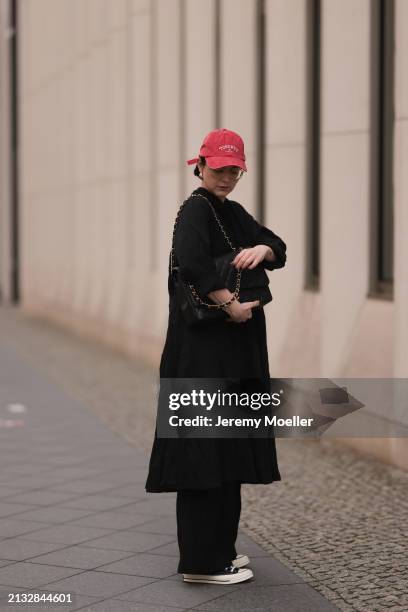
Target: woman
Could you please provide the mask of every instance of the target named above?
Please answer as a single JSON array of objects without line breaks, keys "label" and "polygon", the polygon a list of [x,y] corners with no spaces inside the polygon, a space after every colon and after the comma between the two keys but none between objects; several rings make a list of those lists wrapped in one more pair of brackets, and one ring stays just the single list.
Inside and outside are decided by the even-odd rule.
[{"label": "woman", "polygon": [[[200,328],[186,325],[172,277],[169,273],[169,318],[167,335],[160,365],[160,378],[202,378],[269,379],[265,318],[263,310],[256,301],[242,303],[227,289],[216,271],[213,257],[226,252],[225,238],[211,209],[210,203],[233,244],[247,247],[240,251],[232,262],[236,269],[254,268],[258,264],[269,270],[284,267],[286,259],[286,245],[277,235],[257,222],[241,205],[227,198],[246,169],[243,141],[239,135],[226,129],[218,129],[209,133],[204,140],[198,157],[186,162],[196,165],[194,172],[203,184],[190,195],[181,211],[174,234],[174,255],[179,265],[179,272],[194,285],[203,300],[223,304],[229,319],[214,321]],[[178,572],[183,574],[183,581],[218,584],[234,584],[251,578],[254,573],[247,567],[250,558],[243,554],[238,555],[235,547],[241,508],[241,483],[269,483],[280,480],[274,438],[158,438],[156,428],[146,485],[146,492],[177,491],[177,531],[180,554]]]}]

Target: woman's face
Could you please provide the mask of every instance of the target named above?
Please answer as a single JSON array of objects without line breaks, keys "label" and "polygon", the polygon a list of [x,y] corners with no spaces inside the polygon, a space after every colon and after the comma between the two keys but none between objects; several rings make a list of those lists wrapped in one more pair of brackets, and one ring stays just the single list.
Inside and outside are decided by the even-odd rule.
[{"label": "woman's face", "polygon": [[199,162],[199,169],[203,177],[202,186],[222,200],[226,198],[228,194],[232,192],[236,185],[241,175],[241,169],[236,166],[227,166],[217,169],[212,169],[207,165],[202,166]]}]

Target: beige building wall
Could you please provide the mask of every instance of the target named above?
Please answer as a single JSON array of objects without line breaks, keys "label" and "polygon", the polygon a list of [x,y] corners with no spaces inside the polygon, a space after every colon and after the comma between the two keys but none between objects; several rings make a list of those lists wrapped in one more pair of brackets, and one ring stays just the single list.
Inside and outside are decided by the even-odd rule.
[{"label": "beige building wall", "polygon": [[[368,298],[369,286],[370,135],[370,0],[328,0],[323,4],[322,85],[322,170],[321,197],[323,201],[321,227],[321,339],[320,370],[322,376],[375,377],[392,377],[394,369],[392,352],[394,304],[380,299]],[[349,438],[345,442],[361,450],[379,450],[383,456],[389,456],[393,442],[386,438],[379,440]]]},{"label": "beige building wall", "polygon": [[221,39],[220,62],[221,60],[220,77],[221,82],[220,89],[221,123],[220,127],[226,127],[239,133],[244,138],[248,171],[241,183],[238,184],[231,197],[243,203],[250,213],[254,214],[257,208],[255,200],[256,194],[255,178],[256,174],[256,92],[257,88],[256,75],[256,2],[244,0],[224,0],[220,3]]},{"label": "beige building wall", "polygon": [[10,76],[9,71],[9,14],[8,7],[3,1],[0,5],[0,26],[1,30],[0,45],[0,166],[0,285],[1,299],[8,301],[11,299],[11,291],[10,276],[12,264],[10,254],[10,234],[8,230],[10,226],[10,207],[4,204],[11,201],[10,166],[11,161],[9,153],[10,133],[10,101],[8,85]]},{"label": "beige building wall", "polygon": [[[42,315],[158,364],[167,323],[167,269],[173,223],[179,205],[198,183],[184,160],[196,155],[203,136],[215,126],[215,28],[216,0],[20,0],[20,111],[22,135],[21,178],[22,309]],[[377,377],[407,376],[408,326],[407,174],[408,156],[407,1],[396,0],[395,247],[395,300],[368,299],[369,260],[370,50],[370,0],[322,0],[321,278],[319,291],[305,290],[307,129],[306,98],[307,81],[306,34],[307,0],[266,0],[266,223],[289,243],[287,268],[270,274],[274,300],[267,312],[270,367],[272,376]],[[220,68],[220,124],[241,133],[247,145],[249,173],[233,194],[252,214],[256,212],[256,14],[256,0],[220,0],[221,63]],[[404,440],[345,441],[401,465],[408,466],[408,450]]]},{"label": "beige building wall", "polygon": [[394,183],[395,205],[395,305],[394,352],[394,377],[408,377],[408,243],[407,239],[408,233],[408,91],[408,3],[403,0],[396,0],[396,77],[395,100],[395,168]]},{"label": "beige building wall", "polygon": [[266,103],[267,109],[266,142],[266,224],[277,233],[288,240],[288,260],[284,273],[278,270],[270,275],[274,298],[271,307],[266,312],[268,328],[268,347],[271,360],[271,375],[288,376],[319,376],[319,335],[319,296],[304,290],[304,278],[306,194],[305,177],[306,149],[306,14],[307,0],[266,0],[266,34],[267,46],[266,69]]},{"label": "beige building wall", "polygon": [[184,113],[182,153],[180,169],[182,178],[182,191],[180,200],[184,199],[191,191],[197,187],[197,178],[193,176],[193,166],[187,166],[186,160],[197,156],[203,136],[213,128],[215,123],[216,103],[216,85],[214,72],[216,36],[215,28],[216,10],[216,0],[209,0],[205,2],[201,0],[189,0],[184,2],[185,12],[184,30],[181,34],[184,42],[182,56],[184,60],[184,82],[182,88],[182,104]]}]

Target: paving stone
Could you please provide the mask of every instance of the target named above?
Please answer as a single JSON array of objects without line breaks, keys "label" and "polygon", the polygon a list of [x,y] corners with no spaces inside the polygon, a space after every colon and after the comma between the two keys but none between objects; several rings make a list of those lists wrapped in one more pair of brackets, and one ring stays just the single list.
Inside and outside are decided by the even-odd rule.
[{"label": "paving stone", "polygon": [[[87,509],[97,511],[113,509],[120,512],[122,507],[129,507],[129,499],[111,496],[94,494],[95,495],[84,495],[59,504],[60,507],[82,509]],[[8,497],[6,501],[10,501]]]},{"label": "paving stone", "polygon": [[34,507],[30,510],[27,510],[23,512],[19,512],[16,516],[19,520],[28,520],[37,521],[43,523],[54,523],[56,524],[70,521],[70,522],[93,513],[89,511],[51,506],[52,507],[41,507],[43,508]]},{"label": "paving stone", "polygon": [[[159,519],[163,517],[167,514],[162,511],[162,514],[154,513],[156,512],[151,513],[148,511],[148,507],[144,506],[140,507],[140,502],[147,501],[142,498],[136,500],[134,499],[127,498],[126,502],[113,510],[117,512],[133,515],[142,513],[146,516],[146,520]],[[122,500],[125,498],[121,498]]]},{"label": "paving stone", "polygon": [[176,508],[176,500],[173,498],[164,498],[160,499],[151,499],[135,502],[121,508],[121,512],[135,512],[139,514],[146,514],[149,516],[165,516],[171,513],[175,514]]},{"label": "paving stone", "polygon": [[82,609],[81,612],[183,612],[185,609],[177,607],[160,606],[123,601],[116,599],[110,599],[102,602]]},{"label": "paving stone", "polygon": [[[139,479],[145,478],[146,474],[146,470],[148,467],[148,459],[144,456],[138,455],[136,464],[130,459],[127,460],[126,465],[123,465],[122,467],[115,470],[116,483],[122,482],[123,485],[127,483],[132,484],[137,488],[137,486],[140,486]],[[143,461],[140,459],[143,458]]]},{"label": "paving stone", "polygon": [[311,610],[314,612],[335,612],[338,608],[326,600],[307,585],[303,584],[293,584],[291,585],[286,585],[245,588],[242,584],[238,589],[203,604],[195,608],[198,610],[212,612],[233,612],[253,610],[256,609],[257,612],[276,612],[276,610],[284,612],[305,612],[305,610]]},{"label": "paving stone", "polygon": [[6,518],[0,519],[0,537],[7,538],[24,534],[28,537],[30,532],[34,531],[39,528],[39,523],[32,521],[20,520],[13,518]]},{"label": "paving stone", "polygon": [[57,579],[75,574],[77,570],[65,568],[40,565],[22,561],[14,563],[0,568],[0,585],[5,586],[20,586],[29,588],[43,585],[53,579]]},{"label": "paving stone", "polygon": [[93,547],[110,549],[127,551],[142,552],[149,551],[154,548],[163,544],[171,542],[174,538],[171,536],[160,534],[140,533],[129,531],[121,531],[103,537],[97,538],[87,542],[87,545]]},{"label": "paving stone", "polygon": [[28,464],[26,462],[22,463],[13,463],[7,466],[7,474],[24,475],[32,476],[42,474],[48,474],[52,471],[51,467],[44,464],[34,465],[36,464]]},{"label": "paving stone", "polygon": [[60,483],[65,482],[69,482],[75,479],[90,478],[96,480],[101,478],[104,479],[106,474],[106,469],[102,469],[101,466],[97,467],[90,467],[86,458],[79,461],[84,461],[84,464],[64,467],[52,467],[52,474],[59,479]]},{"label": "paving stone", "polygon": [[170,543],[153,547],[153,548],[149,549],[149,553],[152,554],[168,556],[175,557],[179,557],[179,549],[177,541],[172,541]]},{"label": "paving stone", "polygon": [[10,503],[3,500],[0,504],[0,518],[3,518],[11,516],[16,516],[19,514],[23,520],[31,518],[27,516],[22,516],[22,514],[31,508],[35,508],[35,506],[28,506],[25,504]]},{"label": "paving stone", "polygon": [[113,482],[85,479],[80,480],[76,480],[55,486],[53,486],[53,491],[71,493],[83,493],[87,494],[100,493],[106,493],[114,488]]},{"label": "paving stone", "polygon": [[[144,532],[162,534],[166,534],[176,536],[177,534],[177,527],[175,515],[170,517],[162,518],[150,520],[139,525],[134,529],[140,532]],[[134,530],[131,527],[130,530]]]},{"label": "paving stone", "polygon": [[33,490],[34,493],[38,489],[46,488],[52,485],[56,485],[60,484],[60,480],[58,476],[54,476],[47,474],[43,475],[27,475],[23,476],[15,477],[13,481],[17,487],[29,490]]},{"label": "paving stone", "polygon": [[7,503],[19,503],[33,505],[46,506],[63,502],[71,501],[78,497],[76,494],[59,492],[55,491],[34,490],[29,492],[20,493],[7,497]]},{"label": "paving stone", "polygon": [[38,522],[37,525],[37,530],[31,532],[24,535],[25,539],[36,541],[51,542],[70,544],[92,541],[96,538],[112,532],[112,530],[97,528],[76,526],[68,524],[57,525],[49,527],[38,529]]},{"label": "paving stone", "polygon": [[249,567],[253,570],[254,578],[250,583],[246,583],[246,586],[275,585],[303,583],[303,580],[297,576],[282,564],[278,561],[270,557],[250,557],[250,563]]},{"label": "paving stone", "polygon": [[70,521],[69,525],[91,526],[117,530],[130,529],[135,529],[139,531],[143,524],[151,520],[150,518],[144,514],[139,514],[141,515],[111,511],[105,511],[103,512],[89,514],[84,518]]},{"label": "paving stone", "polygon": [[256,543],[243,533],[239,533],[237,538],[236,543],[237,552],[243,554],[243,553],[247,554],[252,557],[256,557],[258,556],[262,557],[266,556],[268,557],[270,556],[260,545]]},{"label": "paving stone", "polygon": [[14,561],[8,560],[1,560],[0,558],[0,567],[1,567],[12,564],[13,562],[14,564]]},{"label": "paving stone", "polygon": [[54,591],[58,590],[97,597],[113,597],[135,588],[153,582],[154,579],[108,573],[90,571],[86,571],[61,580],[53,581],[49,580],[47,586]]},{"label": "paving stone", "polygon": [[[116,599],[154,605],[168,605],[170,601],[172,605],[184,608],[190,608],[211,600],[220,596],[220,589],[225,589],[226,587],[210,585],[198,585],[164,579],[125,593],[116,597]],[[227,589],[232,590],[237,588],[233,585],[229,585]]]},{"label": "paving stone", "polygon": [[83,569],[92,569],[125,558],[131,554],[128,552],[116,551],[77,545],[63,548],[57,551],[35,557],[30,561],[34,563],[51,565]]},{"label": "paving stone", "polygon": [[27,560],[48,552],[63,548],[64,544],[60,544],[45,542],[39,542],[26,540],[23,538],[18,537],[14,538],[5,539],[0,542],[0,553],[5,559],[19,561]]},{"label": "paving stone", "polygon": [[177,570],[177,560],[173,557],[168,557],[157,555],[153,555],[146,553],[140,553],[115,562],[100,566],[97,571],[102,571],[141,576],[156,578],[166,578],[174,574]]},{"label": "paving stone", "polygon": [[[145,491],[144,484],[136,483],[133,480],[128,483],[113,489],[111,493],[113,493],[125,498],[136,499],[139,501],[148,500],[151,496]],[[162,498],[165,497],[171,497],[175,498],[175,495],[166,493],[167,494],[154,494]],[[148,468],[147,465],[143,467],[143,472],[146,476]]]},{"label": "paving stone", "polygon": [[8,497],[10,497],[19,493],[24,491],[21,487],[14,487],[13,488],[12,483],[7,482],[7,485],[4,485],[0,477],[0,499],[5,502],[9,503]]}]

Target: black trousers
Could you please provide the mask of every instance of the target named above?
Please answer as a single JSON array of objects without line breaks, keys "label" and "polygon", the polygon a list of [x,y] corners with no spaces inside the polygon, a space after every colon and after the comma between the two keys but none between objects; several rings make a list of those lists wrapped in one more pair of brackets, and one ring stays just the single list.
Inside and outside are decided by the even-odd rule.
[{"label": "black trousers", "polygon": [[230,482],[216,488],[204,490],[178,490],[177,495],[177,532],[180,555],[180,559],[177,572],[182,573],[211,573],[220,571],[231,563],[237,554],[235,546],[241,510],[241,484],[237,482]]}]

